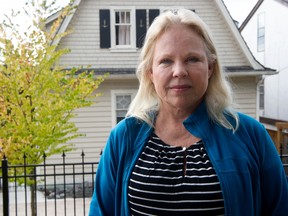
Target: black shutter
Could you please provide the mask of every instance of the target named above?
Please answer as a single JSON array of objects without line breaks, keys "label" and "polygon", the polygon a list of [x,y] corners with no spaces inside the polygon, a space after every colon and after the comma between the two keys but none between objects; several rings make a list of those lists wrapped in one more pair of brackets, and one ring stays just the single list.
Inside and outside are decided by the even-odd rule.
[{"label": "black shutter", "polygon": [[156,17],[160,14],[160,10],[158,9],[153,9],[149,10],[149,26],[150,26]]},{"label": "black shutter", "polygon": [[144,39],[145,39],[147,22],[146,21],[146,10],[136,10],[136,45],[139,49],[140,48],[143,46]]},{"label": "black shutter", "polygon": [[104,10],[100,10],[100,48],[109,48],[111,47],[110,22],[110,10],[106,9]]}]

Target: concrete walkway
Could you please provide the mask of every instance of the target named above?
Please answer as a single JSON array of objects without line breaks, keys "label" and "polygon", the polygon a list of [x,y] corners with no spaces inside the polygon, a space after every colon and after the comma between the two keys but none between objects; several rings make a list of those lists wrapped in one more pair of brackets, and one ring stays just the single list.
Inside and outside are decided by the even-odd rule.
[{"label": "concrete walkway", "polygon": [[[45,202],[37,202],[37,216],[86,216],[88,215],[90,200],[92,199],[85,199],[85,210],[84,212],[83,203],[83,199],[76,199],[76,203],[74,206],[74,200],[72,199],[67,199],[66,202],[66,212],[64,206],[65,206],[64,201],[64,199],[60,199],[56,200],[56,212],[55,209],[55,201],[53,200],[47,200],[47,209],[45,209]],[[27,209],[26,211],[25,207],[24,203],[22,203],[17,205],[17,216],[26,216],[26,212],[27,210],[27,216],[31,215],[30,205]],[[9,212],[10,216],[16,216],[15,205],[16,204],[11,204],[10,207]],[[2,205],[0,208],[2,211]],[[0,215],[2,215],[1,211]]]},{"label": "concrete walkway", "polygon": [[[64,199],[46,199],[46,209],[45,206],[45,199],[44,194],[38,191],[37,194],[37,216],[87,216],[89,211],[89,205],[92,198],[85,198],[85,203],[83,198],[76,198],[75,200],[72,198],[66,198],[66,204]],[[25,196],[25,192],[21,190],[17,192],[17,206],[15,200],[15,193],[11,192],[9,195],[9,216],[27,216],[31,216],[30,201],[30,194],[29,190]],[[0,215],[3,216],[3,201],[2,194],[0,191]],[[26,197],[28,205],[26,208],[25,204],[25,197]],[[66,205],[66,209],[65,206]]]}]

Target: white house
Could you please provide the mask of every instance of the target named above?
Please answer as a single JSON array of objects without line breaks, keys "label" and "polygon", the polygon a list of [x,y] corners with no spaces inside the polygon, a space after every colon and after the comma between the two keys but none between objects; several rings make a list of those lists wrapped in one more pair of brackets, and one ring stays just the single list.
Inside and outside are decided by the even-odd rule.
[{"label": "white house", "polygon": [[261,115],[264,123],[269,121],[266,120],[273,120],[269,122],[281,121],[288,121],[288,60],[287,56],[288,50],[288,30],[287,26],[288,14],[288,0],[259,0],[248,16],[240,27],[240,31],[256,59],[266,67],[272,68],[276,69],[278,73],[274,75],[264,77],[264,85],[263,92],[264,100],[261,106],[262,111]]},{"label": "white house", "polygon": [[135,71],[138,61],[138,57],[147,28],[156,16],[167,8],[187,8],[195,11],[210,27],[214,37],[223,68],[233,83],[235,94],[235,101],[239,110],[257,119],[259,115],[258,108],[258,86],[264,75],[275,74],[274,70],[267,69],[257,62],[251,53],[223,3],[222,0],[199,0],[189,1],[181,0],[177,1],[151,0],[142,1],[128,0],[75,0],[78,7],[76,11],[64,20],[59,31],[63,32],[67,29],[73,29],[73,33],[59,41],[54,41],[62,46],[71,48],[71,53],[61,58],[61,64],[68,68],[75,66],[85,66],[90,65],[96,75],[109,71],[110,75],[101,85],[98,91],[103,95],[97,98],[93,106],[77,110],[78,116],[74,120],[79,128],[79,133],[85,133],[86,137],[80,137],[74,140],[77,150],[70,154],[76,160],[84,149],[87,160],[98,161],[102,150],[111,129],[119,120],[123,118],[130,103],[138,88],[138,81],[135,75]]}]

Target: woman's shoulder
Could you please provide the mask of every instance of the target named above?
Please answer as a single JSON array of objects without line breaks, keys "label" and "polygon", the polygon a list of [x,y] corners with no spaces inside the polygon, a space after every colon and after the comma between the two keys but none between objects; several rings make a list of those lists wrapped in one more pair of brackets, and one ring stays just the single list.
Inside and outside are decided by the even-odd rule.
[{"label": "woman's shoulder", "polygon": [[144,124],[144,121],[141,120],[133,116],[128,116],[130,117],[126,117],[117,123],[113,129],[119,129],[127,127],[135,126],[139,125]]},{"label": "woman's shoulder", "polygon": [[127,147],[127,145],[133,148],[134,149],[138,144],[137,140],[147,139],[146,138],[150,133],[152,129],[152,127],[144,121],[139,119],[135,117],[127,117],[119,122],[111,131],[109,138],[109,143],[114,143],[113,145],[117,152],[122,151]]},{"label": "woman's shoulder", "polygon": [[260,133],[264,133],[262,132],[266,131],[266,130],[263,124],[256,119],[251,116],[248,115],[240,112],[238,112],[239,122],[239,129],[241,129],[241,128],[251,132],[255,131],[254,132],[258,131]]},{"label": "woman's shoulder", "polygon": [[111,133],[123,133],[128,130],[131,132],[135,132],[140,130],[144,128],[150,128],[150,126],[144,121],[138,118],[133,116],[128,116],[130,117],[127,117],[118,122],[114,128],[113,127]]},{"label": "woman's shoulder", "polygon": [[237,112],[240,122],[241,124],[241,122],[245,124],[250,124],[256,126],[260,126],[261,124],[258,120],[249,115],[245,114],[241,112]]}]

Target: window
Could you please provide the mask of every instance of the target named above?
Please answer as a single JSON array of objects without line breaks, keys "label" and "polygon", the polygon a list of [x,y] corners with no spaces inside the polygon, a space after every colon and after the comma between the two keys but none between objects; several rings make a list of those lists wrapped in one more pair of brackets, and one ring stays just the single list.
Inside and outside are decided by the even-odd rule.
[{"label": "window", "polygon": [[148,9],[150,10],[142,9],[136,9],[133,7],[111,7],[111,9],[103,9],[99,11],[100,26],[100,48],[110,48],[113,52],[113,50],[120,51],[130,51],[142,47],[143,43],[146,33],[148,27],[159,13],[159,9]]},{"label": "window", "polygon": [[135,30],[135,10],[133,9],[120,9],[116,8],[111,10],[112,14],[111,18],[111,23],[112,29],[111,27],[112,48],[136,48],[135,39],[135,35],[131,33],[136,31]]},{"label": "window", "polygon": [[257,48],[258,52],[262,52],[265,51],[265,13],[261,13],[258,15],[257,26]]},{"label": "window", "polygon": [[119,45],[131,45],[131,12],[129,11],[116,11],[115,14],[115,32],[116,46]]},{"label": "window", "polygon": [[113,90],[111,91],[112,101],[112,123],[113,127],[115,125],[123,119],[124,119],[127,112],[130,104],[136,93],[136,90]]},{"label": "window", "polygon": [[265,103],[264,98],[264,92],[265,94],[264,87],[264,83],[263,80],[259,86],[259,108],[260,110],[264,110],[264,101]]},{"label": "window", "polygon": [[123,119],[124,119],[127,112],[127,111],[132,99],[131,95],[117,95],[116,98],[116,121],[117,123]]}]

